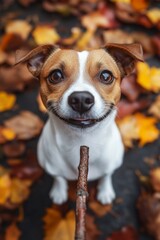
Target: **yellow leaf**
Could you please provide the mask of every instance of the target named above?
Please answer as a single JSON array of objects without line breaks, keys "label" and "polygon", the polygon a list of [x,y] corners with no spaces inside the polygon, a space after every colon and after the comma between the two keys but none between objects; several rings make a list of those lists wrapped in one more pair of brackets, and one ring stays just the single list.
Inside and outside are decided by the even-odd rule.
[{"label": "yellow leaf", "polygon": [[112,2],[119,3],[123,3],[130,4],[131,2],[131,0],[112,0]]},{"label": "yellow leaf", "polygon": [[7,200],[10,195],[11,180],[10,179],[9,173],[2,167],[0,167],[0,204],[4,204]]},{"label": "yellow leaf", "polygon": [[47,209],[47,213],[44,218],[45,226],[44,225],[45,232],[45,236],[44,240],[74,240],[75,228],[75,216],[74,211],[69,211],[65,217],[62,217],[61,213],[56,209],[55,210],[53,206],[52,208]]},{"label": "yellow leaf", "polygon": [[160,9],[158,8],[153,8],[149,10],[146,12],[146,14],[151,21],[151,22],[155,24],[159,22],[160,20]]},{"label": "yellow leaf", "polygon": [[21,233],[16,224],[17,223],[13,223],[7,227],[5,234],[5,240],[19,240]]},{"label": "yellow leaf", "polygon": [[8,22],[5,28],[6,33],[15,33],[21,36],[23,39],[27,39],[28,36],[31,31],[32,27],[26,20],[12,20],[14,21],[10,21],[9,24]]},{"label": "yellow leaf", "polygon": [[149,109],[149,111],[148,112],[153,115],[159,119],[160,119],[160,94],[156,99],[154,103],[153,103]]},{"label": "yellow leaf", "polygon": [[121,120],[118,120],[117,123],[120,129],[124,143],[126,147],[132,147],[133,145],[133,140],[139,140],[139,146],[141,146],[141,147],[146,144],[152,142],[157,139],[158,139],[159,135],[159,131],[156,127],[155,124],[157,121],[158,120],[153,117],[148,117],[143,115],[143,114],[138,113],[136,114],[127,116]]},{"label": "yellow leaf", "polygon": [[10,110],[14,105],[16,100],[16,96],[13,94],[9,94],[5,92],[0,92],[0,112],[7,111],[5,110]]},{"label": "yellow leaf", "polygon": [[11,203],[16,204],[18,204],[24,201],[24,200],[28,198],[30,191],[30,189],[29,188],[32,183],[32,181],[30,180],[21,180],[17,178],[13,178],[11,184],[11,191],[9,199]]},{"label": "yellow leaf", "polygon": [[137,81],[141,86],[147,90],[155,92],[158,92],[160,89],[160,68],[152,67],[148,67],[150,66],[146,63],[138,62],[137,65]]},{"label": "yellow leaf", "polygon": [[0,132],[5,139],[9,141],[14,140],[16,136],[15,132],[13,130],[9,128],[3,127],[5,128],[2,128],[1,127]]},{"label": "yellow leaf", "polygon": [[49,26],[41,25],[43,26],[37,26],[34,30],[32,34],[36,43],[39,45],[42,44],[53,44],[57,43],[60,38],[60,37],[56,31],[56,30]]},{"label": "yellow leaf", "polygon": [[94,33],[95,32],[91,30],[87,30],[81,37],[77,43],[76,46],[77,44],[77,49],[80,50],[84,50],[87,46],[87,45],[92,37],[93,37]]}]

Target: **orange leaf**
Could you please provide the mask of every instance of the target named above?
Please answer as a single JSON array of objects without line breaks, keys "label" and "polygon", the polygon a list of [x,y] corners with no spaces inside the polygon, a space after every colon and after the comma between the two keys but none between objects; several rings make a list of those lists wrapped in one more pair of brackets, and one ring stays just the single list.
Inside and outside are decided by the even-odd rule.
[{"label": "orange leaf", "polygon": [[7,227],[5,234],[5,240],[19,240],[20,238],[21,233],[16,224],[17,223],[13,223]]},{"label": "orange leaf", "polygon": [[47,209],[47,213],[43,219],[45,224],[44,228],[45,230],[45,236],[44,240],[70,240],[74,239],[75,227],[75,215],[74,211],[69,211],[64,218],[61,214],[57,209],[54,209],[54,207],[50,207],[52,208]]},{"label": "orange leaf", "polygon": [[37,100],[40,111],[44,112],[48,111],[47,110],[42,101],[40,94],[38,94]]},{"label": "orange leaf", "polygon": [[0,112],[1,112],[12,109],[12,108],[14,105],[16,101],[16,96],[13,94],[9,94],[5,92],[1,91],[0,94]]},{"label": "orange leaf", "polygon": [[50,26],[44,25],[40,25],[42,26],[37,26],[34,30],[32,34],[35,41],[38,45],[43,44],[54,44],[58,42],[60,38],[60,37],[56,31],[55,29]]},{"label": "orange leaf", "polygon": [[137,0],[139,1],[135,0],[131,0],[131,4],[134,9],[138,11],[144,10],[148,8],[149,4],[149,0]]},{"label": "orange leaf", "polygon": [[111,211],[112,207],[112,205],[111,204],[105,205],[103,205],[96,201],[93,201],[89,203],[89,207],[95,212],[97,216],[101,217],[105,215],[109,212]]},{"label": "orange leaf", "polygon": [[11,181],[8,171],[2,167],[0,167],[0,204],[4,204],[7,200],[10,195],[11,191],[10,189],[11,185]]},{"label": "orange leaf", "polygon": [[129,115],[125,117],[121,120],[118,120],[117,123],[120,129],[124,143],[126,147],[132,147],[133,145],[133,140],[139,140],[139,144],[141,147],[146,144],[152,142],[157,139],[158,139],[159,135],[159,131],[156,127],[155,124],[157,121],[158,120],[153,117],[148,117],[143,115],[143,114],[138,113],[134,115]]},{"label": "orange leaf", "polygon": [[28,36],[31,31],[32,27],[26,20],[15,20],[8,22],[5,28],[6,33],[14,33],[20,35],[23,39],[27,39]]},{"label": "orange leaf", "polygon": [[4,139],[4,142],[9,141],[10,141],[14,140],[16,136],[15,132],[11,129],[9,128],[4,127],[0,128],[0,136],[1,134]]},{"label": "orange leaf", "polygon": [[149,65],[147,63],[139,62],[137,64],[137,81],[141,86],[147,90],[155,92],[158,92],[160,89],[160,68],[153,67],[149,67]]}]

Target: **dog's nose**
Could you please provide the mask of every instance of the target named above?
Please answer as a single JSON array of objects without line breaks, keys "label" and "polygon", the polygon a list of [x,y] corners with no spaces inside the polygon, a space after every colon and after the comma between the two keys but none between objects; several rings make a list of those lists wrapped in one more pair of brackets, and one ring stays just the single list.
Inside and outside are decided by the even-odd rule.
[{"label": "dog's nose", "polygon": [[91,109],[91,108],[94,104],[94,96],[90,93],[86,91],[78,91],[80,92],[76,91],[78,92],[74,92],[69,96],[68,101],[69,105],[71,106],[73,110],[80,113],[80,114],[84,114],[82,113],[86,112]]}]

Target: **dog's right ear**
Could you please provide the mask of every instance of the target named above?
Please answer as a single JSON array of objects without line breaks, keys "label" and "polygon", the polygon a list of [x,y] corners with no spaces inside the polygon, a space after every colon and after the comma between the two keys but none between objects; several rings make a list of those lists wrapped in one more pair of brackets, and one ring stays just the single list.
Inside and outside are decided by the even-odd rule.
[{"label": "dog's right ear", "polygon": [[51,53],[55,51],[59,47],[49,44],[47,45],[38,46],[37,48],[36,48],[32,50],[27,54],[24,56],[22,56],[22,52],[18,50],[16,53],[16,61],[15,65],[19,64],[20,63],[27,63],[28,70],[32,73],[33,76],[38,77],[39,77],[41,69],[45,61]]}]

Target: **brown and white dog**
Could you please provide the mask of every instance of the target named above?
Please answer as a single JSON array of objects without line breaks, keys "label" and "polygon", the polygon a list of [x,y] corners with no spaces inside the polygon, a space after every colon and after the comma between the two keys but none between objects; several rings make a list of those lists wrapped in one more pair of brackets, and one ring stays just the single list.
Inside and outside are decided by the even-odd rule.
[{"label": "brown and white dog", "polygon": [[98,193],[97,198],[102,204],[111,203],[115,197],[115,193],[112,186],[111,177],[115,169],[119,167],[122,163],[124,149],[120,134],[114,120],[117,112],[116,106],[120,98],[121,93],[120,86],[122,77],[131,73],[137,60],[143,61],[142,47],[138,44],[112,44],[108,43],[104,48],[88,51],[77,52],[76,50],[61,49],[52,45],[39,46],[22,58],[16,63],[25,62],[29,70],[35,77],[39,78],[41,96],[44,104],[48,110],[49,114],[49,118],[45,126],[38,145],[38,156],[40,165],[54,178],[54,183],[50,193],[51,197],[55,203],[60,204],[67,200],[68,195],[67,188],[68,190],[67,179],[72,180],[77,179],[77,167],[79,163],[79,150],[81,145],[87,145],[90,149],[89,171],[88,180],[100,179],[98,187]]}]

